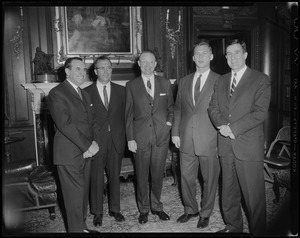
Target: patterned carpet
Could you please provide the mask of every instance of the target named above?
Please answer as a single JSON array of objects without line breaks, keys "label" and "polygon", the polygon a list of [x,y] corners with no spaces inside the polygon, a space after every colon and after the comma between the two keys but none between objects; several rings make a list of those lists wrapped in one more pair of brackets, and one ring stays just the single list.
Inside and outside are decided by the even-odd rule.
[{"label": "patterned carpet", "polygon": [[[131,233],[150,232],[169,233],[173,232],[178,233],[195,233],[199,232],[212,233],[224,228],[225,226],[221,215],[219,195],[218,194],[215,204],[215,208],[211,216],[209,227],[200,230],[196,226],[199,218],[192,218],[189,222],[181,224],[175,221],[184,212],[183,207],[178,189],[178,186],[172,186],[173,180],[173,176],[168,176],[164,178],[162,195],[161,199],[164,205],[164,211],[171,216],[171,221],[162,221],[155,215],[149,214],[149,222],[143,225],[138,224],[138,217],[139,215],[135,199],[135,195],[134,184],[130,178],[121,183],[121,211],[126,220],[120,223],[115,221],[114,218],[108,215],[108,209],[106,200],[104,207],[103,226],[94,228],[92,223],[93,219],[93,215],[89,214],[87,218],[87,224],[90,229],[96,229],[102,233]],[[66,232],[61,212],[58,205],[56,208],[56,220],[50,220],[48,210],[44,209],[25,212],[19,220],[22,221],[15,232],[17,234],[26,235],[32,235],[36,233],[47,233],[48,235],[52,233],[64,233]],[[275,197],[271,185],[266,183],[267,201],[267,221],[269,229],[269,235],[281,235],[286,233],[286,227],[288,226],[289,215],[286,208],[290,203],[290,193],[287,189],[280,188],[281,197],[279,202],[276,204],[272,201]],[[244,221],[244,232],[248,234],[248,222],[243,211]],[[201,200],[200,184],[197,188],[197,198],[200,203]],[[285,212],[281,213],[283,209]]]}]

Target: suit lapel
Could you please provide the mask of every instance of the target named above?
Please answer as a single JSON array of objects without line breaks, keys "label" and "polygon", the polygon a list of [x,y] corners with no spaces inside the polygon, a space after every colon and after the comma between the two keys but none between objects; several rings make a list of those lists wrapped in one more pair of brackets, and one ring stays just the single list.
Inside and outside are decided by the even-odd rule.
[{"label": "suit lapel", "polygon": [[231,73],[228,73],[225,79],[225,86],[226,92],[225,92],[227,100],[230,100],[230,90],[231,84],[230,86],[231,78]]},{"label": "suit lapel", "polygon": [[248,67],[242,76],[238,84],[235,89],[231,99],[234,100],[235,100],[237,96],[238,97],[239,94],[245,90],[249,89],[248,84],[252,81],[250,80],[249,79],[251,73],[251,71]]},{"label": "suit lapel", "polygon": [[[94,91],[93,93],[94,95],[97,99],[99,103],[98,105],[102,105],[100,106],[103,107],[106,111],[106,108],[103,101],[102,100],[100,96],[100,94],[98,90],[96,82],[95,82],[93,86],[93,91]],[[112,93],[111,94],[112,96]]]},{"label": "suit lapel", "polygon": [[187,88],[188,102],[192,108],[193,106],[194,108],[193,97],[193,93],[192,95],[193,89],[193,79],[195,75],[195,73],[191,75],[189,76],[191,77],[187,78]]}]

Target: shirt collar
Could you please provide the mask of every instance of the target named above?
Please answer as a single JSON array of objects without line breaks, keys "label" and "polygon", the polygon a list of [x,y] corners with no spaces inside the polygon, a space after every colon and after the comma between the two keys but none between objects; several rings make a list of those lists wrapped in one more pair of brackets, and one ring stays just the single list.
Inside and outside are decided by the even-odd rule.
[{"label": "shirt collar", "polygon": [[96,82],[97,86],[98,87],[103,88],[103,86],[106,86],[106,88],[110,88],[111,84],[111,81],[110,81],[105,85],[101,83],[101,82],[97,80]]},{"label": "shirt collar", "polygon": [[246,64],[242,69],[237,72],[232,71],[232,78],[235,72],[237,74],[237,78],[239,78],[240,79],[246,70],[247,68]]},{"label": "shirt collar", "polygon": [[77,93],[77,88],[80,86],[78,86],[72,82],[68,79],[66,79],[76,91]]},{"label": "shirt collar", "polygon": [[[203,73],[201,73],[202,76],[201,79],[206,79],[209,73],[210,73],[210,69],[207,70]],[[200,75],[201,74],[198,72],[196,72],[196,75],[195,75],[197,79]]]},{"label": "shirt collar", "polygon": [[152,76],[147,76],[143,74],[142,73],[142,78],[144,81],[145,82],[149,81],[148,80],[149,78],[152,83],[154,80],[154,74],[150,75]]}]

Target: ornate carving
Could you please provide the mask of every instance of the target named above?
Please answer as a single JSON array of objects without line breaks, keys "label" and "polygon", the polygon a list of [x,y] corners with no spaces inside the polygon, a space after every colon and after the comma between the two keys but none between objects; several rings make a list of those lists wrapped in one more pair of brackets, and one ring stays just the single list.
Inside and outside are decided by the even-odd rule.
[{"label": "ornate carving", "polygon": [[13,37],[10,41],[13,45],[13,48],[16,55],[16,58],[19,59],[20,55],[21,46],[22,42],[22,38],[23,24],[24,19],[23,18],[23,10],[21,6],[20,9],[20,25],[15,28],[16,29],[15,33]]},{"label": "ornate carving", "polygon": [[180,44],[181,44],[181,25],[182,27],[181,20],[181,12],[179,9],[179,15],[177,27],[178,27],[177,30],[173,29],[169,27],[169,9],[167,9],[166,22],[166,36],[169,41],[170,46],[171,54],[172,59],[174,59],[175,54],[177,45]]},{"label": "ornate carving", "polygon": [[54,16],[53,24],[54,32],[61,32],[64,28],[64,24],[60,17],[59,18],[55,18]]}]

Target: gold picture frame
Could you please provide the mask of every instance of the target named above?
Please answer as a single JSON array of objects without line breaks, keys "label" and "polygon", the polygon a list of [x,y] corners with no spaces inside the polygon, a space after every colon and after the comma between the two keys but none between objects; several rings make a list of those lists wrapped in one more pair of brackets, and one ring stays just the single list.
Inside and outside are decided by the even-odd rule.
[{"label": "gold picture frame", "polygon": [[92,63],[96,57],[107,54],[113,63],[134,63],[136,59],[141,52],[142,22],[141,17],[141,7],[121,6],[122,7],[106,6],[79,6],[77,7],[55,7],[54,29],[56,36],[57,58],[58,64],[63,64],[66,58],[73,57],[82,57],[86,63]]}]

